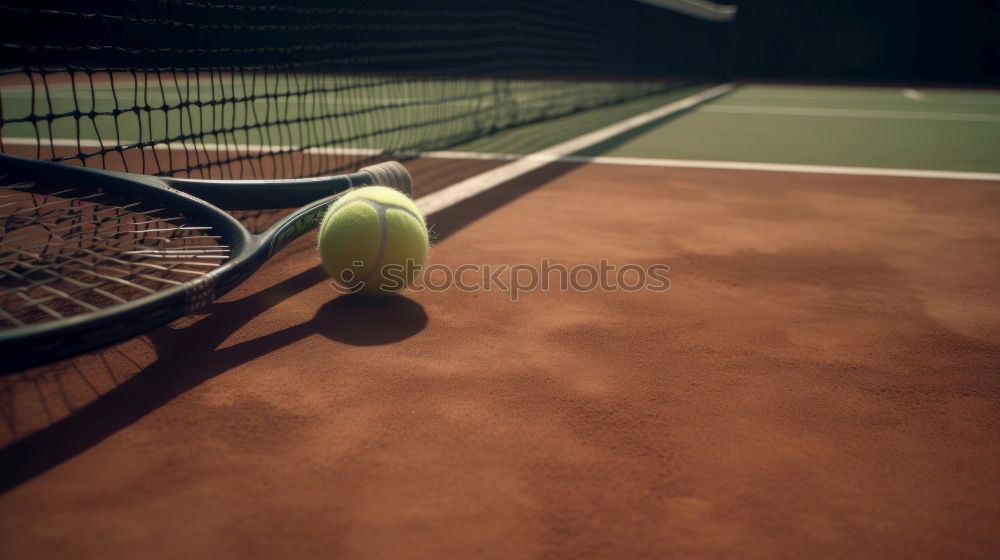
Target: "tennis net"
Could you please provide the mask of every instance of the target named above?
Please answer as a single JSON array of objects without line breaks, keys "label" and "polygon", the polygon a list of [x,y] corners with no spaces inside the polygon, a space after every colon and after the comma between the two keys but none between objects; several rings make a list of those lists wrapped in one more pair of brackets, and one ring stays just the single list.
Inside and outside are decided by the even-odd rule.
[{"label": "tennis net", "polygon": [[341,172],[387,157],[404,159],[426,151],[447,149],[518,126],[633,100],[695,84],[720,82],[726,78],[728,24],[632,0],[465,0],[416,3],[397,0],[291,1],[278,4],[251,1],[103,0],[81,3],[74,0],[0,1],[0,151],[91,166],[165,175],[224,178],[290,178]]}]

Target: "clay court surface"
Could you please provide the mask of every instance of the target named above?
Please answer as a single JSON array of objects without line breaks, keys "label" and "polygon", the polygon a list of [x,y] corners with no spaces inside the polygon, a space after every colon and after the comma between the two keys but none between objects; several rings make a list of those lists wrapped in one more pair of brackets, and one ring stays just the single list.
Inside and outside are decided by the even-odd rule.
[{"label": "clay court surface", "polygon": [[[514,302],[504,290],[421,290],[383,301],[336,295],[317,262],[314,239],[302,239],[208,312],[103,351],[2,378],[4,492],[0,496],[0,541],[8,558],[208,557],[483,558],[991,558],[1000,554],[1000,388],[996,382],[1000,353],[1000,181],[970,180],[556,162],[427,218],[436,235],[431,262],[445,266],[555,263],[669,265],[669,291],[531,290]],[[498,166],[498,162],[411,160],[418,198],[452,181],[451,166]],[[651,133],[658,143],[689,119],[718,117],[709,111],[682,117]],[[934,168],[996,172],[994,160],[980,158],[980,168],[953,159]]]}]

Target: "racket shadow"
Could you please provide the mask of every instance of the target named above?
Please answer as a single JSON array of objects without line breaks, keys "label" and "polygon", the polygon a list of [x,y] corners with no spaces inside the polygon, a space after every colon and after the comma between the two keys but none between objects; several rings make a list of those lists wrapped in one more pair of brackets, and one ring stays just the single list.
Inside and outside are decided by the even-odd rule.
[{"label": "racket shadow", "polygon": [[320,307],[312,318],[297,325],[219,349],[220,344],[251,320],[290,297],[329,279],[321,269],[312,268],[266,289],[241,299],[216,303],[207,310],[212,314],[183,328],[165,326],[146,335],[156,352],[156,360],[109,392],[101,395],[67,416],[15,442],[0,450],[0,493],[4,493],[87,450],[118,431],[132,424],[177,396],[226,371],[309,336],[320,334],[332,340],[350,345],[371,346],[393,343],[417,334],[426,326],[428,318],[421,304],[402,296],[375,299],[352,295],[338,297]]}]

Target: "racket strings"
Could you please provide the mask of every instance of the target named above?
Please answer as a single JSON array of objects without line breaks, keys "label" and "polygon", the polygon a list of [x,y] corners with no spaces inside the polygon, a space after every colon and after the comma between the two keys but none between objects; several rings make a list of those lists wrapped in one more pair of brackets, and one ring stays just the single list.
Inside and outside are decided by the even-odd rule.
[{"label": "racket strings", "polygon": [[224,263],[231,250],[210,227],[192,223],[187,217],[160,207],[125,199],[113,193],[21,182],[0,186],[0,329],[22,327],[41,322],[64,319],[118,305],[197,279]]}]

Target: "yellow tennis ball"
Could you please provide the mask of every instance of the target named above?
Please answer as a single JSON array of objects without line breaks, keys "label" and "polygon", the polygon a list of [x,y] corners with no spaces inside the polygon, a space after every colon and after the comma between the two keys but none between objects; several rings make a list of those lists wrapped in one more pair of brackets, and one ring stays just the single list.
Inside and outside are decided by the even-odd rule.
[{"label": "yellow tennis ball", "polygon": [[373,295],[387,295],[400,291],[411,283],[419,267],[425,263],[429,248],[428,233],[424,219],[412,199],[389,187],[375,186],[357,189],[341,197],[328,208],[319,227],[318,246],[320,259],[325,269],[345,292]]}]

